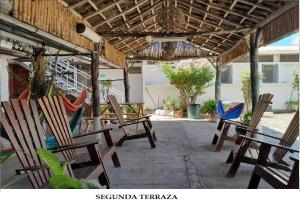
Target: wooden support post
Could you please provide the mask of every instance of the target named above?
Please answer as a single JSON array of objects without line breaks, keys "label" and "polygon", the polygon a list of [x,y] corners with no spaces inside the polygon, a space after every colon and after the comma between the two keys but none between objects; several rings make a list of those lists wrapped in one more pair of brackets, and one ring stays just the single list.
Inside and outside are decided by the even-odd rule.
[{"label": "wooden support post", "polygon": [[91,78],[92,90],[92,94],[93,116],[95,117],[99,117],[100,115],[100,94],[98,80],[99,71],[97,70],[99,69],[100,43],[96,43],[94,46],[95,50],[92,54],[91,59]]},{"label": "wooden support post", "polygon": [[215,87],[215,99],[217,103],[220,99],[221,91],[221,71],[219,67],[219,63],[218,59],[217,59],[215,67],[216,71]]},{"label": "wooden support post", "polygon": [[128,65],[127,62],[123,72],[124,78],[124,82],[125,98],[125,102],[129,102],[130,100],[130,93],[129,95],[130,89],[129,81],[128,70]]},{"label": "wooden support post", "polygon": [[258,45],[261,31],[261,27],[256,30],[257,31],[250,34],[250,77],[251,85],[252,105],[252,111],[254,111],[258,99],[259,93],[259,82],[258,63]]},{"label": "wooden support post", "polygon": [[[101,47],[101,43],[95,43],[94,46],[94,52],[92,52],[91,59],[91,74],[92,94],[92,108],[94,120],[94,131],[99,130],[100,128],[100,93],[98,80],[99,70],[99,60]],[[101,139],[101,136],[97,136],[96,134],[95,138],[99,140]]]}]

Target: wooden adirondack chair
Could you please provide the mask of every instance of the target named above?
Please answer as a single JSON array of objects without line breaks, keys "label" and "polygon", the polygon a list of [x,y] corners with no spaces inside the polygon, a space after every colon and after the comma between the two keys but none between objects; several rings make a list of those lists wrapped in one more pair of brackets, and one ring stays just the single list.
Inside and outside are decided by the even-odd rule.
[{"label": "wooden adirondack chair", "polygon": [[238,136],[234,135],[229,135],[229,130],[231,125],[235,125],[240,130],[242,134],[246,134],[248,132],[245,130],[250,130],[254,131],[258,130],[256,128],[260,121],[264,113],[271,102],[273,95],[268,93],[266,94],[260,95],[257,104],[250,122],[248,125],[235,121],[231,120],[227,120],[223,122],[222,127],[219,131],[218,129],[214,136],[212,143],[214,146],[216,143],[216,151],[221,151],[222,148],[225,141],[230,141],[235,142]]},{"label": "wooden adirondack chair", "polygon": [[[254,146],[250,144],[253,143],[247,139],[242,139],[244,138],[239,137],[236,143],[234,148],[231,152],[226,162],[228,163],[232,163],[227,174],[227,177],[234,177],[241,163],[245,163],[255,165],[257,162],[259,152],[257,147],[251,147]],[[299,135],[299,111],[297,111],[294,116],[288,127],[282,137],[282,138],[275,137],[270,135],[257,132],[253,132],[258,134],[278,140],[280,140],[279,144],[287,147],[291,147],[296,140]],[[287,163],[283,159],[288,151],[281,148],[277,148],[271,155],[268,159],[266,165],[273,166],[280,168],[287,169],[286,167]]]},{"label": "wooden adirondack chair", "polygon": [[[107,185],[109,188],[109,180],[107,175],[105,169],[103,162],[108,159],[112,159],[113,163],[115,167],[120,167],[120,163],[111,137],[110,130],[112,129],[103,129],[95,132],[84,134],[79,135],[75,137],[72,137],[72,133],[68,122],[68,118],[66,112],[63,102],[62,96],[50,96],[38,99],[39,104],[51,131],[56,139],[59,147],[56,151],[61,151],[65,159],[70,162],[73,170],[76,174],[78,168],[78,173],[80,173],[80,176],[89,179],[93,179],[99,177],[99,181],[105,180],[107,181]],[[88,143],[81,142],[80,147],[86,147],[89,153],[82,153],[78,154],[75,150],[76,142],[73,140],[77,140],[81,137],[91,135],[98,133],[103,133],[107,144],[107,147],[103,149],[99,147],[98,141],[93,141],[92,144]],[[80,171],[81,167],[94,167],[89,169],[89,171],[85,171],[81,170]]]},{"label": "wooden adirondack chair", "polygon": [[[150,120],[150,116],[144,116],[128,121],[127,122],[124,118],[120,107],[114,95],[108,95],[107,97],[109,101],[120,124],[119,128],[123,128],[122,129],[124,133],[124,136],[118,141],[117,146],[122,146],[123,143],[128,140],[143,138],[147,137],[151,146],[151,148],[155,148],[156,147],[154,142],[158,140],[157,139]],[[137,126],[136,130],[132,130],[128,127],[126,126],[132,125],[136,125],[138,124],[142,124],[144,129],[138,130]]]},{"label": "wooden adirondack chair", "polygon": [[[44,167],[36,152],[37,148],[45,148],[44,142],[45,138],[44,132],[42,129],[37,109],[36,102],[32,100],[28,101],[27,99],[18,100],[17,99],[7,102],[2,102],[2,105],[5,112],[0,112],[0,117],[1,123],[10,141],[13,148],[16,153],[23,168],[15,170],[17,174],[27,174],[33,188],[38,188],[46,184],[50,177],[50,173],[48,169]],[[69,175],[73,176],[72,170],[69,167]]]},{"label": "wooden adirondack chair", "polygon": [[[250,189],[256,189],[258,186],[261,179],[262,178],[271,185],[275,188],[284,189],[284,188],[293,189],[299,189],[299,150],[290,148],[283,145],[271,143],[266,142],[262,141],[242,135],[241,137],[252,141],[260,143],[258,158],[252,175],[248,187]],[[293,153],[290,157],[291,160],[294,161],[294,164],[290,166],[286,166],[286,169],[279,168],[279,166],[270,166],[268,160],[272,147]]]}]

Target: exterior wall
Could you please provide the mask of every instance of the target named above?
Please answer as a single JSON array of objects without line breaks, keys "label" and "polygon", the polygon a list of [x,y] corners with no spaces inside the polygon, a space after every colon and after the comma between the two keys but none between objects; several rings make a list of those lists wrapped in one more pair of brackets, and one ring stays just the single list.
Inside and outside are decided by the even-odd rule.
[{"label": "exterior wall", "polygon": [[8,64],[7,59],[3,58],[0,58],[0,101],[5,101],[9,99],[9,91],[8,93],[9,87],[9,76],[7,68]]},{"label": "exterior wall", "polygon": [[[291,84],[294,72],[299,72],[299,62],[280,62],[280,54],[298,54],[298,47],[269,47],[259,48],[259,55],[273,55],[273,62],[259,62],[259,72],[262,72],[262,64],[278,64],[278,83],[261,83],[260,89],[260,93],[271,93],[274,95],[272,107],[272,110],[286,110],[287,106],[285,102],[289,101],[292,89]],[[145,108],[152,109],[157,108],[158,101],[161,107],[164,99],[165,101],[168,97],[179,98],[179,91],[172,85],[170,84],[168,80],[160,70],[158,65],[147,65],[144,61],[143,66],[145,89],[144,99],[145,103]],[[231,63],[232,69],[232,84],[221,84],[221,100],[229,102],[242,102],[243,98],[241,88],[241,73],[244,71],[250,70],[250,63]],[[206,100],[214,98],[214,84],[215,79],[213,79],[212,86],[206,89],[206,93],[198,98],[197,103],[201,103]],[[295,92],[292,97],[293,101],[297,99],[297,95]],[[152,98],[155,103],[154,104],[149,96],[148,91]]]}]

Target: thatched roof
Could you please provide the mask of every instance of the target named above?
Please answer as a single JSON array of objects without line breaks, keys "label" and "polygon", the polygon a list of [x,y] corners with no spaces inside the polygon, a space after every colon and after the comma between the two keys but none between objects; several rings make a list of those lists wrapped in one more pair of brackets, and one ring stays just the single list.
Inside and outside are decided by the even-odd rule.
[{"label": "thatched roof", "polygon": [[[244,39],[247,34],[256,27],[262,24],[270,17],[292,4],[297,8],[298,1],[284,0],[271,1],[267,0],[171,0],[172,4],[179,8],[184,15],[186,23],[182,27],[184,32],[191,33],[187,38],[188,41],[198,45],[204,50],[219,55],[223,54],[231,49]],[[141,33],[163,35],[162,30],[158,23],[157,17],[166,1],[160,0],[59,0],[64,2],[65,6],[78,15],[97,32],[107,38],[112,45],[128,56],[133,56],[150,45]],[[284,32],[285,34],[291,32]]]}]

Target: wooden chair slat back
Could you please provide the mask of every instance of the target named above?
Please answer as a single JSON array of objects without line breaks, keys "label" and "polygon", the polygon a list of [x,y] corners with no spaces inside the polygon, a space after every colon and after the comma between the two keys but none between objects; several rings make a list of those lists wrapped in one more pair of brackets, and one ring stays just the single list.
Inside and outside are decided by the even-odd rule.
[{"label": "wooden chair slat back", "polygon": [[267,108],[271,102],[273,95],[269,93],[261,95],[260,94],[257,104],[253,113],[253,115],[249,124],[250,126],[256,128],[262,117]]},{"label": "wooden chair slat back", "polygon": [[[299,135],[299,109],[295,114],[288,127],[282,137],[282,139],[280,142],[280,144],[288,147],[291,147],[294,143]],[[281,161],[286,154],[287,154],[287,150],[277,148],[274,153],[273,155],[276,160]]]},{"label": "wooden chair slat back", "polygon": [[[120,124],[122,124],[126,123],[126,122],[123,116],[121,108],[116,99],[115,96],[111,95],[108,95],[107,97],[109,101],[109,102],[113,109],[118,120],[119,120]],[[128,128],[124,126],[125,127],[122,127],[123,130],[125,134],[129,134],[129,132]]]},{"label": "wooden chair slat back", "polygon": [[[59,96],[52,96],[46,97],[46,96],[39,99],[38,98],[38,102],[44,115],[49,127],[53,134],[59,146],[64,146],[73,144],[72,133],[69,124],[68,119],[61,95]],[[70,161],[74,159],[76,155],[75,150],[67,150],[62,153],[67,161]]]},{"label": "wooden chair slat back", "polygon": [[[36,153],[36,150],[44,146],[45,137],[42,131],[40,120],[37,113],[37,109],[35,101],[20,100],[16,99],[8,102],[1,102],[5,112],[1,112],[1,123],[7,134],[12,145],[15,150],[18,157],[23,167],[26,168],[41,167],[42,163]],[[49,179],[50,175],[49,171],[45,169],[41,170],[29,172],[28,176],[34,188],[38,188],[44,184]]]}]

